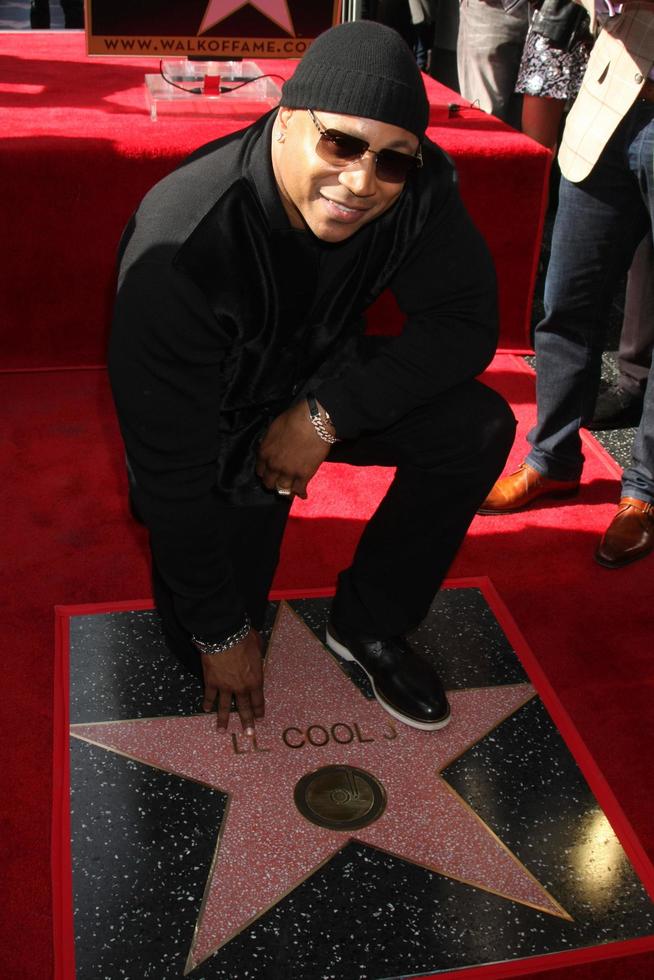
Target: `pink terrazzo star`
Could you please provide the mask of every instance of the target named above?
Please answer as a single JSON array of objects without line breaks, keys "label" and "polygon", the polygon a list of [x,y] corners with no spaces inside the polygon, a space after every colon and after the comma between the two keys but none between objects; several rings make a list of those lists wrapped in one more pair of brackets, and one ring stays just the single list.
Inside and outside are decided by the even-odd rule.
[{"label": "pink terrazzo star", "polygon": [[292,36],[296,35],[286,0],[209,0],[198,34],[202,34],[218,23],[226,19],[229,15],[247,5],[254,7]]},{"label": "pink terrazzo star", "polygon": [[[231,734],[216,732],[214,715],[157,718],[71,726],[72,735],[134,759],[221,790],[230,795],[187,964],[188,973],[279,900],[343,847],[352,837],[418,865],[553,915],[570,917],[438,773],[534,696],[532,685],[520,684],[450,692],[452,720],[446,729],[429,734],[393,721],[377,702],[365,699],[306,625],[285,603],[281,603],[266,658],[266,719],[257,723],[256,739],[245,738],[234,717]],[[351,765],[369,772],[384,785],[388,806],[378,820],[353,834],[321,828],[303,817],[294,804],[294,790],[301,777],[326,765]]]}]

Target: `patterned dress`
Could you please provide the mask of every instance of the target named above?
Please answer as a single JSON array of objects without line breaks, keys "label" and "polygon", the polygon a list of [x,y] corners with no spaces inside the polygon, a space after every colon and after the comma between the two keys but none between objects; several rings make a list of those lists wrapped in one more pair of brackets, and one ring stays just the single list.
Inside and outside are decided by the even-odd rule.
[{"label": "patterned dress", "polygon": [[576,44],[569,51],[554,47],[546,37],[533,31],[530,26],[526,39],[515,89],[518,93],[561,100],[574,99],[578,93],[588,60],[593,41],[589,34],[584,33]]}]

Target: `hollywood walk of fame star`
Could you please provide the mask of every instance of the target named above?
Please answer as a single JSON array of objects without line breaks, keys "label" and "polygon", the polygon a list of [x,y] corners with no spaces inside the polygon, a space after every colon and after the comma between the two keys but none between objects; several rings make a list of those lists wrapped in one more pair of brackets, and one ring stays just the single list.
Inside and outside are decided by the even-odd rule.
[{"label": "hollywood walk of fame star", "polygon": [[290,35],[295,36],[293,24],[288,7],[287,0],[209,0],[198,33],[200,35],[238,10],[248,5],[257,9],[269,19],[279,26]]},{"label": "hollywood walk of fame star", "polygon": [[[413,863],[547,913],[569,919],[566,912],[438,773],[533,697],[534,689],[528,683],[450,692],[452,722],[440,732],[426,733],[392,721],[376,701],[365,698],[303,621],[283,602],[279,608],[266,659],[266,719],[257,723],[256,738],[215,732],[215,716],[160,717],[70,726],[73,736],[227,793],[228,802],[188,958],[187,974],[314,872],[353,838]],[[320,768],[341,765],[359,767],[383,784],[387,799],[385,811],[372,823],[352,833],[318,826],[304,817],[295,805],[294,794],[300,780]]]}]

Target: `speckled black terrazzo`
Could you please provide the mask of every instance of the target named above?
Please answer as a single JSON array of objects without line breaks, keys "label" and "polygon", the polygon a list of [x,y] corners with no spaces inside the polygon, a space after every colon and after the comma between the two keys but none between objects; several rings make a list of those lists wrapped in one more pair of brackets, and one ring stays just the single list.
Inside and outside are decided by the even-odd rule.
[{"label": "speckled black terrazzo", "polygon": [[[199,710],[202,686],[193,675],[181,670],[176,659],[171,656],[165,644],[157,615],[150,610],[75,616],[70,622],[70,724],[189,713]],[[267,626],[263,632],[264,640],[269,633],[274,617],[274,605],[270,604]]]},{"label": "speckled black terrazzo", "polygon": [[[536,699],[514,714],[445,771],[446,779],[574,918],[571,923],[410,864],[353,840],[330,862],[189,975],[198,980],[382,980],[591,946],[654,933],[654,909],[542,704]],[[71,776],[77,980],[170,980],[182,975],[226,800],[221,793],[73,739]],[[145,611],[72,617],[71,624],[71,723],[198,712],[200,690],[196,679],[183,675],[162,644],[156,613]],[[449,689],[520,683],[528,678],[479,589],[444,590],[412,642],[434,660]],[[322,638],[330,600],[297,600],[291,604]],[[367,681],[353,678],[364,690]]]},{"label": "speckled black terrazzo", "polygon": [[218,791],[158,770],[72,738],[71,743],[71,783],[74,788],[71,816],[77,977],[84,978],[149,978],[178,977],[182,976],[198,911],[216,845],[217,831],[224,814],[226,797]]},{"label": "speckled black terrazzo", "polygon": [[446,781],[461,795],[573,918],[574,924],[565,928],[544,914],[537,930],[546,944],[561,942],[572,947],[626,938],[654,931],[654,908],[613,833],[603,813],[541,701],[534,699],[501,724],[496,731],[468,751],[464,757],[442,771]]}]

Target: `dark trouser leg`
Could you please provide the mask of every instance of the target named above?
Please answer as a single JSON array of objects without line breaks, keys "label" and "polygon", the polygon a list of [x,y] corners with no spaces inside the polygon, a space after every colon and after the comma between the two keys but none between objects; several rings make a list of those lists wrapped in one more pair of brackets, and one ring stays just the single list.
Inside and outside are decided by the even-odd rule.
[{"label": "dark trouser leg", "polygon": [[652,351],[654,347],[654,251],[651,232],[641,243],[637,250],[628,276],[623,324],[620,338],[618,358],[620,387],[631,394],[638,396],[642,394],[646,386],[652,359]]},{"label": "dark trouser leg", "polygon": [[84,29],[84,7],[83,0],[60,0],[64,15],[65,29]]},{"label": "dark trouser leg", "polygon": [[545,317],[536,329],[537,423],[527,437],[533,447],[527,462],[541,473],[555,480],[576,480],[580,475],[583,462],[579,427],[591,418],[597,396],[608,313],[616,285],[631,263],[635,249],[649,227],[649,217],[636,176],[625,163],[632,130],[637,120],[631,113],[618,128],[588,178],[576,185],[562,178],[545,291]]},{"label": "dark trouser leg", "polygon": [[396,475],[384,499],[365,528],[351,567],[341,574],[333,608],[334,621],[352,632],[381,639],[405,633],[423,620],[477,510],[502,469],[514,438],[515,418],[500,395],[473,380],[435,398],[431,404],[406,416],[389,429],[334,447],[329,459],[359,465],[397,465]]},{"label": "dark trouser leg", "polygon": [[31,0],[30,11],[30,24],[32,29],[50,29],[50,17],[49,0]]},{"label": "dark trouser leg", "polygon": [[[216,505],[221,510],[224,523],[226,547],[229,551],[236,587],[244,598],[247,611],[254,627],[260,629],[263,625],[270,588],[278,561],[281,542],[291,503],[280,498],[268,506],[244,507]],[[153,559],[152,564],[153,592],[156,606],[161,619],[165,637],[171,651],[185,668],[202,677],[199,655],[188,633],[180,624],[175,612],[172,592],[166,584]]]},{"label": "dark trouser leg", "polygon": [[189,634],[180,626],[174,607],[173,594],[165,582],[153,559],[152,562],[152,583],[154,602],[161,621],[162,628],[167,647],[184,669],[194,674],[201,680],[203,675],[199,655],[197,650],[192,643]]},{"label": "dark trouser leg", "polygon": [[[648,503],[654,503],[654,379],[650,370],[644,393],[643,410],[640,423],[635,436],[630,466],[625,469],[622,482],[622,493]],[[654,230],[654,105],[650,103],[639,103],[635,114],[634,135],[630,143],[630,161],[633,172],[637,175],[642,198],[647,209],[650,233]]]}]

